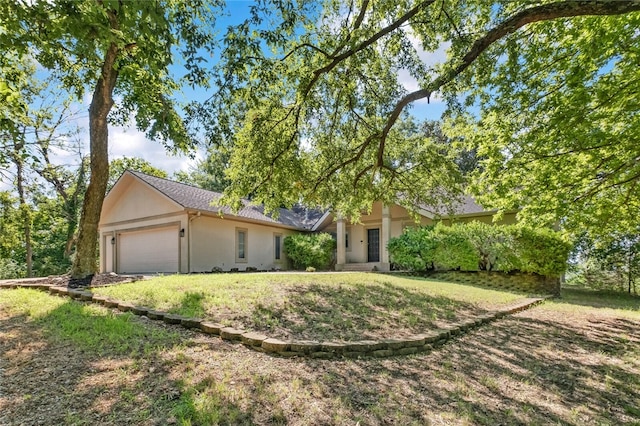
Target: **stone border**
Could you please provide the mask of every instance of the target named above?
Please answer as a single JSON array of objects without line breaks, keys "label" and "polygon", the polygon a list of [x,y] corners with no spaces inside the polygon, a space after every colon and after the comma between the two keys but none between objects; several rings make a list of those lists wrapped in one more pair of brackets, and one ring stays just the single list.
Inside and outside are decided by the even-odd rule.
[{"label": "stone border", "polygon": [[95,303],[124,312],[130,312],[136,315],[146,316],[150,319],[198,330],[206,334],[218,336],[224,340],[238,342],[256,351],[286,357],[305,357],[321,359],[375,357],[379,358],[428,352],[453,338],[483,325],[530,308],[553,296],[524,299],[508,306],[450,326],[446,328],[399,339],[368,340],[344,342],[295,340],[287,341],[273,338],[258,332],[240,330],[198,318],[190,318],[168,313],[97,295],[83,289],[74,289],[47,284],[13,283],[0,283],[0,288],[28,288],[46,291],[54,295],[66,296],[76,300]]}]

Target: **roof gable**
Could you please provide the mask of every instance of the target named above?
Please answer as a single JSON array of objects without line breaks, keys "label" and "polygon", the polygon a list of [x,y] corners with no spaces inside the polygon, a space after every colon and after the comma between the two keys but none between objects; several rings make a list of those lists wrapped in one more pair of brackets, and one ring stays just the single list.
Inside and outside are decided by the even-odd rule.
[{"label": "roof gable", "polygon": [[105,198],[102,209],[100,223],[111,223],[136,219],[143,217],[154,216],[178,212],[183,210],[182,206],[164,195],[151,186],[132,175],[128,175],[125,173],[117,182],[109,192]]},{"label": "roof gable", "polygon": [[225,215],[281,226],[291,227],[302,230],[310,230],[324,212],[295,205],[292,209],[279,208],[278,220],[265,213],[264,206],[251,204],[249,200],[243,200],[244,207],[239,211],[235,213],[227,206],[211,205],[222,197],[221,193],[207,190],[190,185],[148,175],[134,171],[127,171],[127,173],[145,183],[184,209],[191,209],[199,211]]}]

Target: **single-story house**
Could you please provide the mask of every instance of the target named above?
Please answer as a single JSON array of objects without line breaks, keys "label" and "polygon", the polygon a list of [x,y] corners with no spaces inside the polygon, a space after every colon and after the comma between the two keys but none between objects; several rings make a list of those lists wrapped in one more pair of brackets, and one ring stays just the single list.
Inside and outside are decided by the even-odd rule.
[{"label": "single-story house", "polygon": [[[99,227],[100,272],[124,273],[184,273],[253,268],[258,270],[287,269],[288,263],[282,242],[286,236],[302,232],[330,232],[337,238],[336,270],[390,270],[389,256],[386,246],[390,238],[401,234],[406,226],[415,226],[415,222],[406,209],[398,205],[384,206],[379,202],[374,204],[369,214],[363,214],[358,224],[335,217],[333,213],[298,207],[291,209],[280,209],[278,219],[266,214],[263,207],[246,202],[245,207],[235,214],[227,207],[212,206],[211,203],[221,197],[219,193],[133,171],[126,171],[109,192],[104,201]],[[492,212],[485,211],[468,197],[456,210],[454,217],[460,221],[478,220],[492,222]],[[421,224],[431,224],[438,218],[426,209],[419,211]],[[515,214],[507,214],[502,221],[509,223],[515,222]]]}]

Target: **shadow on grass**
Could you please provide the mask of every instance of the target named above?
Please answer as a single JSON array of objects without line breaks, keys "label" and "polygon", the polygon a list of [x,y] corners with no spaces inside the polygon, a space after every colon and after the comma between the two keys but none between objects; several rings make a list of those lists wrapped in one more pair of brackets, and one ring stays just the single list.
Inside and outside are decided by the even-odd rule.
[{"label": "shadow on grass", "polygon": [[6,373],[0,368],[0,380],[3,384],[1,403],[11,401],[10,405],[0,409],[0,424],[162,424],[171,414],[181,391],[178,385],[166,377],[166,364],[161,355],[164,351],[181,347],[185,338],[178,332],[160,324],[144,323],[129,313],[118,313],[93,305],[67,300],[47,313],[34,318],[27,315],[4,317],[0,320],[0,367],[7,368]]},{"label": "shadow on grass", "polygon": [[[640,322],[612,316],[592,316],[590,311],[577,315],[538,308],[492,323],[424,355],[394,358],[340,361],[274,358],[221,342],[217,350],[218,339],[190,339],[188,330],[180,333],[189,349],[167,356],[165,349],[173,350],[172,326],[140,320],[121,313],[115,315],[142,329],[140,334],[122,332],[109,316],[102,318],[76,301],[67,301],[48,315],[30,322],[19,316],[0,321],[0,360],[3,370],[3,397],[11,401],[10,414],[21,412],[20,417],[7,418],[6,424],[166,424],[171,416],[179,424],[443,424],[517,425],[540,424],[636,424],[640,423]],[[109,345],[73,341],[74,328],[59,333],[55,330],[65,318],[79,327],[77,333],[104,332]],[[137,341],[158,334],[143,356],[140,343],[128,346],[119,340],[120,332]],[[43,333],[51,333],[53,343],[43,338]],[[9,394],[21,384],[19,395]],[[312,306],[327,306],[317,300]],[[383,285],[378,297],[386,295]],[[326,297],[319,289],[316,297]]]},{"label": "shadow on grass", "polygon": [[563,288],[561,292],[561,297],[557,300],[564,303],[597,308],[606,308],[627,310],[640,312],[640,296],[625,293],[576,288]]},{"label": "shadow on grass", "polygon": [[309,339],[352,340],[367,338],[381,338],[415,334],[438,327],[438,323],[450,323],[465,317],[485,312],[473,304],[461,302],[445,297],[431,296],[387,283],[380,284],[326,285],[315,284],[287,289],[285,304],[271,306],[259,305],[253,310],[246,326],[258,330],[274,332],[281,336]]},{"label": "shadow on grass", "polygon": [[[485,425],[506,424],[638,424],[640,420],[640,323],[613,318],[593,324],[547,320],[531,317],[509,317],[463,339],[447,345],[427,356],[375,362],[367,366],[370,377],[362,377],[363,366],[358,363],[346,363],[330,367],[329,381],[324,384],[341,397],[351,413],[366,410],[375,413],[373,423],[429,423],[436,418],[452,424],[464,423]],[[371,378],[385,376],[384,382]]]}]

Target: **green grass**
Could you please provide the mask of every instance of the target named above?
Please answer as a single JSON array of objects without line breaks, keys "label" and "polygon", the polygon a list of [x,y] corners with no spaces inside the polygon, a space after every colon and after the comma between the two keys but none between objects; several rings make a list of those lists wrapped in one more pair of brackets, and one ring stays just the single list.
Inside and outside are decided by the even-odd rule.
[{"label": "green grass", "polygon": [[632,295],[625,293],[573,288],[563,288],[561,294],[561,298],[552,300],[548,305],[549,309],[564,311],[585,311],[594,308],[598,311],[603,312],[605,311],[618,316],[635,319],[640,318],[640,296]]},{"label": "green grass", "polygon": [[100,353],[125,354],[131,355],[144,354],[161,347],[166,347],[177,344],[180,339],[179,334],[160,330],[146,329],[135,323],[133,313],[119,314],[98,305],[77,303],[66,298],[54,297],[39,291],[26,289],[0,291],[0,308],[14,316],[24,316],[29,320],[38,322],[51,338],[73,343],[80,348]]},{"label": "green grass", "polygon": [[284,337],[350,340],[421,332],[442,322],[453,322],[469,315],[475,315],[524,297],[518,294],[465,285],[432,281],[424,279],[377,274],[351,273],[304,274],[259,274],[179,275],[160,277],[146,281],[94,289],[94,293],[178,314],[204,318],[235,327],[262,331]]},{"label": "green grass", "polygon": [[[53,406],[51,424],[163,424],[170,418],[178,425],[231,424],[638,424],[640,417],[637,390],[640,385],[638,298],[572,290],[564,293],[563,298],[479,329],[428,354],[384,359],[325,361],[271,357],[214,338],[188,332],[171,333],[163,323],[140,320],[128,314],[32,290],[0,290],[0,346],[8,349],[2,353],[7,378],[24,377],[26,382],[51,369],[62,373],[48,376],[46,386],[30,389],[14,402],[32,407]],[[254,282],[261,293],[261,285],[279,285],[267,293],[272,303],[286,297],[288,305],[328,307],[340,301],[343,314],[398,306],[398,317],[377,316],[394,319],[395,324],[421,320],[410,315],[413,309],[428,307],[460,315],[468,305],[479,309],[509,302],[522,296],[461,285],[369,274],[243,275],[172,277],[154,282],[185,286],[173,303],[180,309],[206,309],[210,292],[219,284],[235,295],[249,294]],[[63,374],[72,362],[56,353],[79,358],[72,376]],[[183,278],[200,280],[202,288],[186,287]],[[140,283],[99,290],[115,290],[149,285]],[[29,424],[29,412],[15,422]],[[215,283],[201,283],[211,277]],[[58,405],[62,395],[66,405]]]}]

